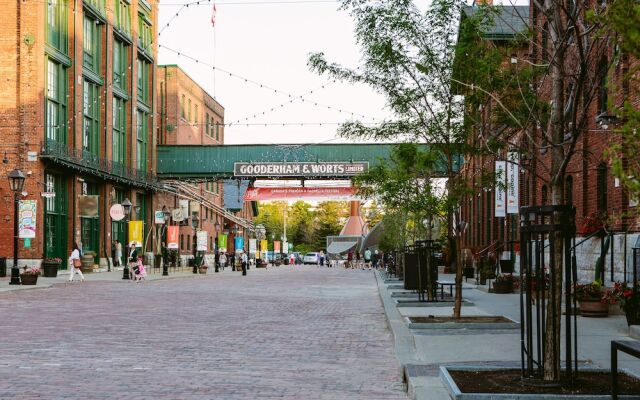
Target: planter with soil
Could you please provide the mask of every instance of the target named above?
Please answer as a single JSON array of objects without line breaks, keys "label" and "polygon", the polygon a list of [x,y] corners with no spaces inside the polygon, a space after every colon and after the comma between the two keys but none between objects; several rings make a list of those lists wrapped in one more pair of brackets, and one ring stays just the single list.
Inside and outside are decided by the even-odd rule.
[{"label": "planter with soil", "polygon": [[60,266],[60,262],[48,262],[44,261],[42,264],[43,274],[44,277],[50,277],[54,278],[57,277],[57,273]]},{"label": "planter with soil", "polygon": [[493,284],[493,293],[500,294],[508,294],[513,293],[513,281],[494,281]]},{"label": "planter with soil", "polygon": [[20,276],[20,280],[22,285],[35,285],[37,284],[38,276],[37,274],[21,274]]},{"label": "planter with soil", "polygon": [[580,314],[584,317],[595,317],[599,318],[608,317],[609,308],[609,304],[598,299],[589,300],[585,299],[583,300],[579,300]]},{"label": "planter with soil", "polygon": [[[608,370],[581,368],[575,385],[567,384],[550,385],[540,380],[522,380],[520,369],[473,366],[442,366],[440,370],[440,377],[453,398],[464,400],[470,399],[495,400],[505,399],[514,400],[537,399],[554,400],[569,399],[592,400],[607,400],[611,398],[611,376]],[[637,398],[637,393],[640,393],[640,379],[626,371],[618,374],[618,382],[621,394],[619,399],[628,399]]]},{"label": "planter with soil", "polygon": [[457,319],[449,316],[431,316],[407,317],[408,323],[410,329],[519,329],[520,323],[503,316],[463,316]]}]

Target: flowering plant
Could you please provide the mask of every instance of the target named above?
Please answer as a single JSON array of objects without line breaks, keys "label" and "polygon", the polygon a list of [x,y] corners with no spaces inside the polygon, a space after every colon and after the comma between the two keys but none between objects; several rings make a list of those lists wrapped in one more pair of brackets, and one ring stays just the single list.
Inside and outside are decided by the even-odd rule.
[{"label": "flowering plant", "polygon": [[45,263],[60,263],[62,262],[61,258],[56,257],[50,258],[52,257],[47,257],[42,261]]},{"label": "flowering plant", "polygon": [[614,287],[606,291],[605,298],[607,300],[612,304],[619,304],[621,309],[626,312],[630,312],[636,310],[640,307],[640,291],[634,292],[633,288],[629,286],[626,282],[615,282]]},{"label": "flowering plant", "polygon": [[23,269],[20,273],[20,275],[40,275],[40,268],[34,267],[23,267]]},{"label": "flowering plant", "polygon": [[496,277],[495,282],[515,282],[516,280],[516,278],[512,275],[514,274],[508,274],[504,273],[506,274],[500,274]]},{"label": "flowering plant", "polygon": [[599,281],[594,281],[587,284],[579,284],[575,286],[574,294],[578,301],[599,300],[603,302],[607,302],[609,300],[605,298],[606,290]]}]

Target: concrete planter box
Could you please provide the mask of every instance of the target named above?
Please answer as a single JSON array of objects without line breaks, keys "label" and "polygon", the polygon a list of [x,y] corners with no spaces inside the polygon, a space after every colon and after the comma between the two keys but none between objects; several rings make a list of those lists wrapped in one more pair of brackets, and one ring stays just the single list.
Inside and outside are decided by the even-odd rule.
[{"label": "concrete planter box", "polygon": [[[397,307],[453,307],[455,303],[454,301],[443,301],[431,302],[427,301],[421,302],[416,299],[406,298],[396,298],[395,301]],[[462,303],[463,306],[473,306],[474,303],[463,298]]]},{"label": "concrete planter box", "polygon": [[405,317],[407,324],[410,329],[486,329],[495,330],[516,329],[520,329],[520,323],[505,317],[504,318],[512,322],[451,322],[429,323],[411,322],[409,317]]},{"label": "concrete planter box", "polygon": [[[506,393],[502,394],[496,393],[463,393],[458,387],[448,371],[481,370],[503,370],[507,368],[501,368],[481,366],[441,366],[439,375],[447,390],[453,399],[460,400],[536,400],[542,399],[545,400],[611,400],[611,394],[603,395],[586,395],[538,394],[512,394]],[[638,396],[632,395],[619,395],[619,399],[638,399]],[[597,371],[604,372],[609,370],[581,367],[581,370]],[[627,370],[622,369],[618,370],[629,375],[636,376]]]}]

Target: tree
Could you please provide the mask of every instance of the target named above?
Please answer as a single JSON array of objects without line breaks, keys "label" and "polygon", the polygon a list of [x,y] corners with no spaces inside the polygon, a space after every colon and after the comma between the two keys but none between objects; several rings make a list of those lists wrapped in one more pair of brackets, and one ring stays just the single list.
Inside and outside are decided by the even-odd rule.
[{"label": "tree", "polygon": [[318,204],[315,211],[316,234],[315,235],[316,240],[315,244],[317,249],[326,249],[326,237],[339,234],[349,214],[349,208],[348,203],[337,201],[325,201]]}]

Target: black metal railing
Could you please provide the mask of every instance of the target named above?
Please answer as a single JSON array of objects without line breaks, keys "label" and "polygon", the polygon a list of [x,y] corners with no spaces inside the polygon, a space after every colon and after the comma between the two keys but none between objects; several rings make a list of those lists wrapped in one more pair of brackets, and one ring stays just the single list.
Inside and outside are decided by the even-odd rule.
[{"label": "black metal railing", "polygon": [[154,186],[158,185],[158,179],[154,174],[136,169],[128,168],[124,164],[103,158],[85,149],[78,149],[51,139],[47,139],[42,147],[41,157],[47,158],[60,161],[67,164],[71,164],[79,169],[97,176],[108,179],[117,179],[126,180],[135,185],[146,186]]}]

